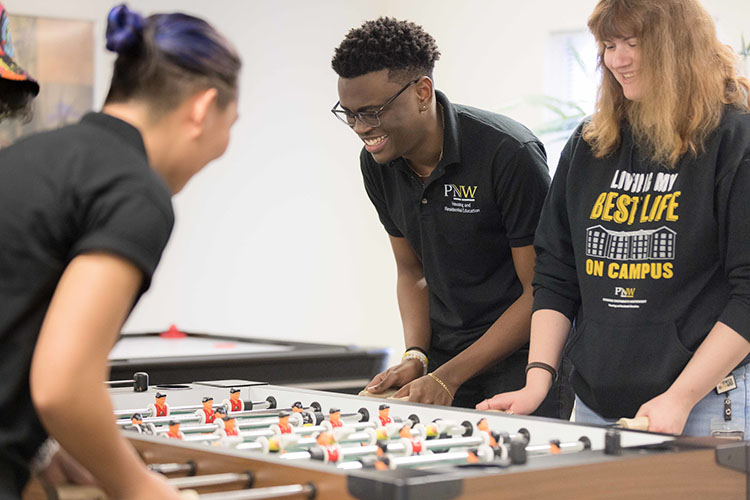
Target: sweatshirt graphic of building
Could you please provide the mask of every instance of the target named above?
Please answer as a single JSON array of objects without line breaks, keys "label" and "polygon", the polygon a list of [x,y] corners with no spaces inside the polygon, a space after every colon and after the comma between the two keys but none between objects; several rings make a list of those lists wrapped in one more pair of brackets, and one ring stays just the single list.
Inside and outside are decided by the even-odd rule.
[{"label": "sweatshirt graphic of building", "polygon": [[600,225],[586,229],[587,238],[586,245],[586,255],[590,257],[605,258],[618,261],[653,260],[673,260],[675,255],[676,239],[676,232],[664,226],[651,230],[641,230],[628,232],[624,231],[610,231]]}]

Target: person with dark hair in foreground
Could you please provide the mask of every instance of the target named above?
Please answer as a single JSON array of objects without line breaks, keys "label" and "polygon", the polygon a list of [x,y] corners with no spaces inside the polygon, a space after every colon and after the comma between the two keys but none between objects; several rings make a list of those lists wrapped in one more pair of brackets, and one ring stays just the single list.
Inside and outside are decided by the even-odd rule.
[{"label": "person with dark hair in foreground", "polygon": [[[397,266],[397,296],[403,323],[406,350],[400,363],[375,376],[366,389],[374,395],[396,387],[395,396],[418,402],[471,407],[503,388],[520,388],[524,381],[531,306],[531,282],[535,257],[531,244],[549,181],[544,147],[530,131],[508,117],[450,102],[444,94],[434,89],[433,68],[440,55],[434,39],[415,23],[380,17],[350,31],[335,52],[332,65],[338,76],[339,101],[332,111],[365,142],[359,159],[365,187],[390,238]],[[572,405],[572,395],[563,377],[536,414],[568,419]]]},{"label": "person with dark hair in foreground", "polygon": [[8,16],[4,6],[0,2],[0,121],[9,118],[21,118],[28,121],[31,117],[31,104],[33,99],[39,92],[39,84],[14,60],[15,54],[10,33]]},{"label": "person with dark hair in foreground", "polygon": [[[572,382],[576,395],[576,422],[609,425],[621,417],[648,417],[650,431],[695,435],[749,435],[750,421],[748,417],[750,332],[750,85],[737,71],[735,54],[717,38],[713,19],[697,0],[600,0],[587,23],[599,45],[598,61],[602,76],[595,114],[576,129],[563,151],[536,235],[537,261],[530,361],[540,368],[556,366],[565,346],[574,368]],[[543,400],[552,380],[546,368],[530,370],[523,390],[499,395],[478,406],[529,414]]]},{"label": "person with dark hair in foreground", "polygon": [[178,499],[178,494],[162,477],[149,472],[117,429],[105,384],[108,373],[108,354],[135,302],[147,288],[175,222],[170,197],[181,190],[193,175],[226,150],[231,128],[237,117],[238,79],[241,63],[234,47],[203,20],[179,13],[153,15],[145,19],[121,4],[109,12],[106,47],[118,54],[110,90],[101,113],[86,114],[79,123],[27,137],[0,152],[0,234],[4,235],[0,255],[0,380],[0,497],[19,498],[30,473],[30,462],[49,433],[116,499]]}]

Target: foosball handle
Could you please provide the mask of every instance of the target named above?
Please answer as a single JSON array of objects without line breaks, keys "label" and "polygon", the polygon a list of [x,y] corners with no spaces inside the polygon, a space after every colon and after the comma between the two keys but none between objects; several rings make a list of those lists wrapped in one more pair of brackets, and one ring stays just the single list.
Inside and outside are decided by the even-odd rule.
[{"label": "foosball handle", "polygon": [[[54,498],[58,500],[111,500],[103,490],[98,487],[92,486],[65,485],[56,487],[53,493],[55,496],[49,498]],[[200,495],[194,490],[180,490],[180,496],[181,500],[200,500]],[[312,491],[308,491],[308,498],[313,498],[314,494],[314,488]],[[306,485],[306,488],[310,489],[313,485]]]},{"label": "foosball handle", "polygon": [[630,418],[621,418],[617,421],[615,425],[620,428],[632,430],[636,430],[647,431],[649,427],[649,418],[644,416],[640,417]]},{"label": "foosball handle", "polygon": [[133,379],[127,380],[120,380],[110,381],[104,382],[111,387],[114,387],[126,385],[132,385],[135,392],[145,392],[148,390],[149,382],[149,378],[148,373],[144,372],[137,372],[133,375]]},{"label": "foosball handle", "polygon": [[107,500],[109,498],[103,490],[98,487],[94,486],[64,485],[53,487],[52,493],[52,497],[48,491],[49,498],[55,498],[59,500]]}]

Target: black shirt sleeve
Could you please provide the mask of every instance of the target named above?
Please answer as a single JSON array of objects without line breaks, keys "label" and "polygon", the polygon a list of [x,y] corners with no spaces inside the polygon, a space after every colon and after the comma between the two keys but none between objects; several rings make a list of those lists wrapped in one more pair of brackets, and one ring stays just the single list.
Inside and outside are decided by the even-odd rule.
[{"label": "black shirt sleeve", "polygon": [[494,168],[501,173],[495,181],[496,201],[505,226],[507,237],[511,247],[520,247],[532,244],[543,204],[549,187],[550,181],[545,151],[540,143],[533,141],[522,144],[510,159],[504,158],[506,152],[501,149],[496,155],[494,161]]},{"label": "black shirt sleeve", "polygon": [[568,142],[562,153],[548,196],[544,204],[534,242],[536,254],[535,272],[533,281],[534,293],[534,302],[532,311],[543,309],[551,309],[560,312],[572,321],[577,313],[581,300],[567,209],[567,179],[572,157],[573,143],[579,135],[577,131]]},{"label": "black shirt sleeve", "polygon": [[383,168],[375,163],[367,151],[363,149],[360,155],[360,165],[367,194],[374,206],[378,214],[380,220],[388,234],[395,237],[403,237],[403,235],[397,227],[389,214],[387,204],[384,198],[383,191],[382,179],[378,172],[378,168]]},{"label": "black shirt sleeve", "polygon": [[724,267],[730,286],[730,298],[718,319],[736,331],[746,339],[750,341],[750,237],[750,204],[747,197],[750,192],[750,154],[746,154],[737,168],[732,170],[717,181],[716,191],[717,215],[719,226],[720,246],[724,259]]},{"label": "black shirt sleeve", "polygon": [[83,180],[78,191],[82,206],[79,236],[71,249],[70,259],[82,253],[97,251],[111,252],[132,262],[142,271],[144,279],[141,293],[147,289],[171,233],[174,220],[169,194],[153,172],[140,172],[139,176],[108,175],[107,170],[102,168],[100,174],[89,172],[89,180]]}]

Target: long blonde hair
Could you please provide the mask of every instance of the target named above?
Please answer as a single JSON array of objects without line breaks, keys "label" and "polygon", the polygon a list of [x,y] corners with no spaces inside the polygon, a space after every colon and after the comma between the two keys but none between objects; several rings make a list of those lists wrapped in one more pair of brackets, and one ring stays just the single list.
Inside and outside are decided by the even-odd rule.
[{"label": "long blonde hair", "polygon": [[[598,66],[602,74],[594,116],[583,130],[583,137],[591,146],[596,157],[603,157],[615,151],[621,144],[621,127],[626,121],[630,125],[636,142],[654,162],[673,168],[681,156],[687,153],[694,155],[701,153],[707,136],[719,126],[725,104],[732,104],[747,111],[750,106],[750,82],[736,71],[737,57],[731,48],[721,43],[716,35],[713,19],[697,0],[600,0],[588,21],[588,26],[598,42]],[[605,40],[635,36],[641,52],[639,74],[642,96],[637,102],[625,99],[621,86],[604,63]]]}]

